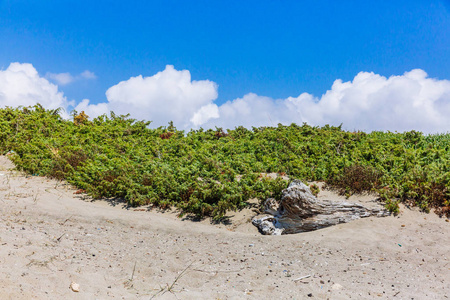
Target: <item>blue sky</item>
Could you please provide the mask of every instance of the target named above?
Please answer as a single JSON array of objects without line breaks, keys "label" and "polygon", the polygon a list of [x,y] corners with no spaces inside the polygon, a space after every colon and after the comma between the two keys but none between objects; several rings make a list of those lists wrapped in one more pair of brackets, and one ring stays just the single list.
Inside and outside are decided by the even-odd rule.
[{"label": "blue sky", "polygon": [[[440,81],[450,80],[450,1],[193,1],[10,1],[0,0],[0,68],[5,71],[12,62],[30,63],[41,76],[57,86],[68,102],[89,99],[91,105],[110,102],[105,93],[108,89],[135,76],[151,77],[172,64],[176,70],[189,70],[192,80],[201,81],[207,80],[216,84],[217,97],[204,103],[219,107],[229,101],[243,98],[250,93],[273,100],[297,97],[303,93],[313,94],[317,103],[321,96],[331,89],[335,80],[351,81],[361,72],[370,72],[387,78],[417,69],[425,71],[428,77]],[[60,84],[52,74],[70,73],[72,80],[67,84]],[[79,74],[87,70],[96,76],[88,80]],[[446,90],[437,101],[447,97]]]}]

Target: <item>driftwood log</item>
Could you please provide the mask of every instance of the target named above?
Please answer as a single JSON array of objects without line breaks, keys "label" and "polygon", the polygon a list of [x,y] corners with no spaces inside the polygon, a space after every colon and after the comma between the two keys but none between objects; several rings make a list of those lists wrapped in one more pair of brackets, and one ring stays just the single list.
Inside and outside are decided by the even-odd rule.
[{"label": "driftwood log", "polygon": [[294,180],[282,193],[282,198],[279,202],[272,198],[267,199],[265,203],[265,213],[272,215],[253,219],[252,222],[258,228],[262,234],[269,235],[291,234],[315,230],[342,223],[346,223],[356,219],[372,216],[380,217],[390,215],[383,207],[375,208],[367,208],[357,203],[339,202],[333,202],[329,200],[320,200],[311,193],[310,188],[299,180]]}]

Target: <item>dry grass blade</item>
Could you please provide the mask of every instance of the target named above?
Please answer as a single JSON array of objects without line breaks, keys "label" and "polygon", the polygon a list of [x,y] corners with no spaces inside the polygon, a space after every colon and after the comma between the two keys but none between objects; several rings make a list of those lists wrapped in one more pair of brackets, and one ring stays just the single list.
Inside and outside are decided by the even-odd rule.
[{"label": "dry grass blade", "polygon": [[163,288],[161,287],[159,291],[150,298],[151,299],[152,299],[161,294],[162,295],[167,292],[167,291],[172,293],[172,294],[176,292],[173,288],[177,282],[186,272],[192,265],[195,262],[191,262],[183,271],[181,271],[169,287],[168,283],[167,286]]}]

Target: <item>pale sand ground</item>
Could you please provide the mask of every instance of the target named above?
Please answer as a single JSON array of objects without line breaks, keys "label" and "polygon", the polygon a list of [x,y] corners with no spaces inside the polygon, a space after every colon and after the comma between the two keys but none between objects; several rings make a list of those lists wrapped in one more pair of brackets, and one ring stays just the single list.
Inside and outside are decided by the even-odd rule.
[{"label": "pale sand ground", "polygon": [[[434,214],[425,214],[402,207],[402,213],[397,217],[363,219],[309,233],[281,236],[262,236],[248,221],[254,214],[250,209],[234,214],[232,225],[212,225],[208,221],[196,222],[178,219],[175,213],[163,213],[125,209],[121,203],[115,206],[105,201],[88,201],[75,194],[73,188],[42,177],[26,177],[15,171],[8,171],[12,166],[5,157],[0,157],[0,229],[0,299],[150,299],[154,294],[156,299],[392,299],[446,299],[450,297],[450,223]],[[80,285],[80,290],[77,294],[69,288],[72,281]],[[349,200],[367,202],[374,199],[354,196]],[[339,199],[335,194],[325,191],[320,196]],[[186,272],[176,280],[177,276],[186,268]],[[307,275],[312,275],[302,280],[294,280]]]}]

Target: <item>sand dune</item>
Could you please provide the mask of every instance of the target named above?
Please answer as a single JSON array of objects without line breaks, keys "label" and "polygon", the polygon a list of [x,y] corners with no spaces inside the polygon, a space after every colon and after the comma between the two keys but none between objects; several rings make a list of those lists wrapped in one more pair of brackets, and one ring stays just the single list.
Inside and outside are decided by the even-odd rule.
[{"label": "sand dune", "polygon": [[[142,209],[127,209],[121,202],[105,201],[93,201],[74,193],[75,189],[66,184],[41,177],[31,177],[10,169],[14,166],[4,157],[0,157],[1,234],[0,239],[0,299],[151,299],[271,299],[446,299],[450,297],[450,223],[434,214],[426,214],[403,207],[400,215],[381,218],[367,218],[313,232],[282,236],[262,236],[248,221],[255,215],[251,208],[231,215],[231,224],[213,225],[207,220],[200,222],[179,219],[174,211],[164,213]],[[349,200],[357,202],[373,202],[373,196],[353,197]],[[327,191],[319,196],[338,199],[337,195]],[[80,286],[76,293],[70,287],[72,281]]]}]

